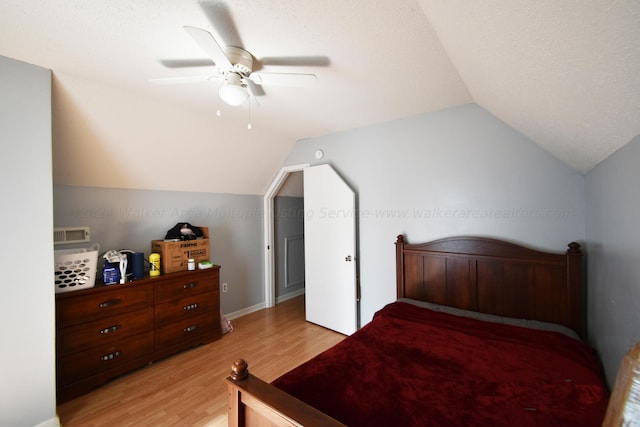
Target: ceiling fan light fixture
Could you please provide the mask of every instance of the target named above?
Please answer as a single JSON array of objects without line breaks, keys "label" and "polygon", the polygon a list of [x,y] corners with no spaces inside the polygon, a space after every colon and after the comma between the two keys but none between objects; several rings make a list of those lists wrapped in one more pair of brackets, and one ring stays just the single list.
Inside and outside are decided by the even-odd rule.
[{"label": "ceiling fan light fixture", "polygon": [[224,81],[219,90],[219,96],[223,101],[232,106],[238,106],[245,102],[248,98],[249,94],[246,88],[242,86],[242,79],[238,74],[232,73],[227,76],[225,83]]}]

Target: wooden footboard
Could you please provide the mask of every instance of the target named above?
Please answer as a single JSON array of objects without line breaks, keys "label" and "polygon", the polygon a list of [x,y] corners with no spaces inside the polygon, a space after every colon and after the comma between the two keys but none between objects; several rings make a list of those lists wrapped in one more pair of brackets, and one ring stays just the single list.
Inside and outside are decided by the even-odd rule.
[{"label": "wooden footboard", "polygon": [[636,424],[640,419],[640,341],[627,353],[621,362],[618,371],[614,388],[612,392],[604,422],[602,427],[612,427],[638,425]]},{"label": "wooden footboard", "polygon": [[345,426],[343,424],[281,390],[250,374],[248,370],[248,363],[242,359],[238,359],[233,363],[230,376],[226,380],[228,387],[228,425],[233,427],[238,426],[258,426],[262,427],[275,426]]}]

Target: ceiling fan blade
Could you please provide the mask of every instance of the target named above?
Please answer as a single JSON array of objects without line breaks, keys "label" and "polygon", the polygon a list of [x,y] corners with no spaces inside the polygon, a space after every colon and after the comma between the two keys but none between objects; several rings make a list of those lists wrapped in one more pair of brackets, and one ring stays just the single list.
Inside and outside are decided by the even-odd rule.
[{"label": "ceiling fan blade", "polygon": [[169,68],[178,68],[201,67],[207,66],[211,67],[215,65],[211,59],[205,58],[207,59],[164,59],[159,61],[164,67]]},{"label": "ceiling fan blade", "polygon": [[249,79],[259,85],[270,85],[296,87],[311,87],[315,85],[317,81],[317,77],[313,74],[278,73],[255,72],[250,74]]},{"label": "ceiling fan blade", "polygon": [[204,13],[207,17],[218,35],[225,44],[227,46],[233,46],[242,47],[243,43],[227,5],[225,3],[219,2],[200,1],[200,6]]},{"label": "ceiling fan blade", "polygon": [[188,26],[184,26],[185,30],[203,50],[214,62],[219,67],[228,68],[232,68],[232,65],[222,48],[215,39],[212,34],[207,31],[200,28]]},{"label": "ceiling fan blade", "polygon": [[296,56],[292,57],[264,57],[259,59],[259,63],[265,66],[297,66],[320,67],[326,67],[330,65],[330,61],[328,57],[324,56]]},{"label": "ceiling fan blade", "polygon": [[150,83],[163,85],[164,84],[172,84],[195,83],[208,82],[213,80],[217,80],[219,77],[215,75],[202,75],[198,76],[187,76],[181,77],[159,78],[148,79]]}]

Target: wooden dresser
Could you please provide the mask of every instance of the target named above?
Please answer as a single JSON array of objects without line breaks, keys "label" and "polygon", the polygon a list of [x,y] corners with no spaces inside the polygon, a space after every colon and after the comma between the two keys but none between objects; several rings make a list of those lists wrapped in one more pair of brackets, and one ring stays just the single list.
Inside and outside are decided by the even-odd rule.
[{"label": "wooden dresser", "polygon": [[162,358],[194,346],[211,342],[221,337],[219,298],[219,266],[210,269],[178,272],[119,285],[106,286],[99,283],[92,289],[56,294],[57,403],[66,401],[85,393],[114,377]]}]

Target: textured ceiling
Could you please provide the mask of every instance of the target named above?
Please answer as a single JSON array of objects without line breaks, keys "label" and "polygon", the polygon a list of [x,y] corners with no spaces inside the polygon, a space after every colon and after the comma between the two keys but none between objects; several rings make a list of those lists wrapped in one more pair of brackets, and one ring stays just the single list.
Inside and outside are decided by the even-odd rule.
[{"label": "textured ceiling", "polygon": [[419,0],[429,20],[469,91],[474,101],[579,171],[585,172],[640,133],[640,1],[634,0],[473,0]]},{"label": "textured ceiling", "polygon": [[[262,71],[307,72],[318,75],[317,88],[265,87],[250,115],[254,133],[250,138],[244,128],[216,125],[218,150],[231,139],[241,141],[246,152],[268,140],[273,156],[257,156],[256,162],[269,163],[269,167],[252,168],[251,161],[234,169],[239,178],[253,169],[256,181],[242,186],[199,188],[193,190],[262,194],[294,141],[473,102],[477,103],[580,172],[585,172],[640,133],[640,3],[636,0],[383,0],[247,0],[225,1],[167,0],[55,0],[3,0],[0,4],[0,55],[46,67],[64,79],[79,78],[173,105],[210,117],[220,104],[212,83],[166,86],[150,85],[147,79],[207,74],[213,67],[176,67],[178,62],[202,63],[206,56],[182,28],[187,25],[205,28],[225,44],[242,46],[259,59],[271,57],[312,57],[326,60],[295,67],[264,66]],[[231,112],[219,120],[247,122],[247,115]],[[86,181],[98,185],[127,185],[106,178]],[[130,187],[145,187],[149,185],[132,183]]]}]

